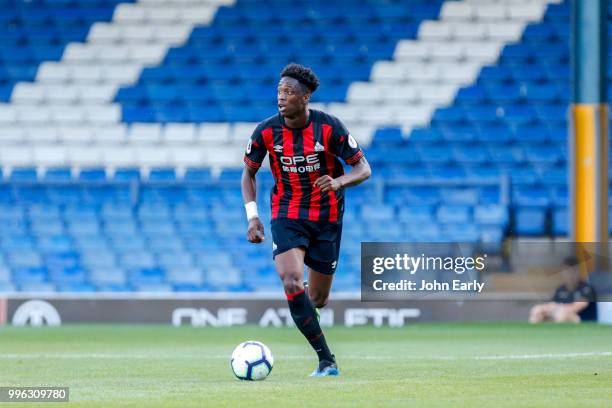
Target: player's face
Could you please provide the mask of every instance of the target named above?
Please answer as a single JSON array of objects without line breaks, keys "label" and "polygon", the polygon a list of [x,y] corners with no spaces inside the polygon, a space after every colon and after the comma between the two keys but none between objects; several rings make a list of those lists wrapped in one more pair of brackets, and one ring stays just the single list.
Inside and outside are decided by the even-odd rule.
[{"label": "player's face", "polygon": [[564,284],[569,287],[576,287],[580,281],[580,269],[577,265],[572,267],[568,267],[562,271],[562,276]]},{"label": "player's face", "polygon": [[277,90],[277,99],[279,112],[283,117],[290,118],[295,117],[305,110],[308,100],[308,96],[303,91],[298,81],[293,78],[287,77],[283,77],[279,82]]}]

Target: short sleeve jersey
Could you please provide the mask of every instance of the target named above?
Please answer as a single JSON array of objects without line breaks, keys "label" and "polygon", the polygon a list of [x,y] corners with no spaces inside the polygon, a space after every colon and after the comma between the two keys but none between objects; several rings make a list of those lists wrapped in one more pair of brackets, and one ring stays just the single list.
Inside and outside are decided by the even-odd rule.
[{"label": "short sleeve jersey", "polygon": [[281,218],[337,222],[341,220],[344,207],[344,190],[324,192],[313,186],[316,179],[323,175],[329,175],[334,179],[345,173],[340,159],[352,166],[363,157],[363,152],[357,142],[338,118],[320,111],[310,109],[307,125],[298,129],[287,127],[282,116],[278,114],[263,121],[257,126],[248,142],[244,158],[245,165],[258,169],[266,156],[269,155],[270,166],[276,183],[271,191],[272,219]]}]

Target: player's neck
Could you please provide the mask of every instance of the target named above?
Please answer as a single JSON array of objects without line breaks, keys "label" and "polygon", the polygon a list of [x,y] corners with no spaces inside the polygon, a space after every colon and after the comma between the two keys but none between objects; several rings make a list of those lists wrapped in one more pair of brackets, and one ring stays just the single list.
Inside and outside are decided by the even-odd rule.
[{"label": "player's neck", "polygon": [[290,128],[301,128],[305,127],[309,120],[310,113],[308,108],[305,109],[305,110],[298,115],[292,118],[284,117],[285,125]]}]

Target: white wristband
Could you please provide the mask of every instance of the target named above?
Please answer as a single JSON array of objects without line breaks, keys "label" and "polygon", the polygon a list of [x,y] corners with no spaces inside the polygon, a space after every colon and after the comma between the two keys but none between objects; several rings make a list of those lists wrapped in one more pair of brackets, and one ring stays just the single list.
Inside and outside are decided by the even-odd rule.
[{"label": "white wristband", "polygon": [[246,213],[248,221],[249,221],[254,218],[259,217],[258,212],[257,205],[255,201],[252,201],[245,204]]}]

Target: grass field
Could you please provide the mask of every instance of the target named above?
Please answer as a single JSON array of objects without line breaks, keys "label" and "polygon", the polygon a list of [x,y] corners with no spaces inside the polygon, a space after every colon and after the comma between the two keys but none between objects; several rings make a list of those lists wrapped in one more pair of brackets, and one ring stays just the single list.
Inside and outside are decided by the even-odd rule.
[{"label": "grass field", "polygon": [[[481,323],[477,324],[417,324],[401,329],[381,328],[335,328],[325,331],[341,367],[341,377],[317,379],[307,377],[317,363],[314,354],[296,330],[247,327],[226,329],[176,328],[165,326],[66,326],[59,328],[0,328],[0,386],[69,386],[71,403],[67,404],[42,404],[48,406],[217,407],[355,406],[376,407],[380,406],[551,407],[603,407],[612,404],[612,327],[592,325],[543,325],[535,327],[520,323]],[[233,377],[229,367],[229,357],[235,345],[246,339],[257,339],[267,344],[275,356],[275,366],[269,378],[262,382],[242,382]]]}]

